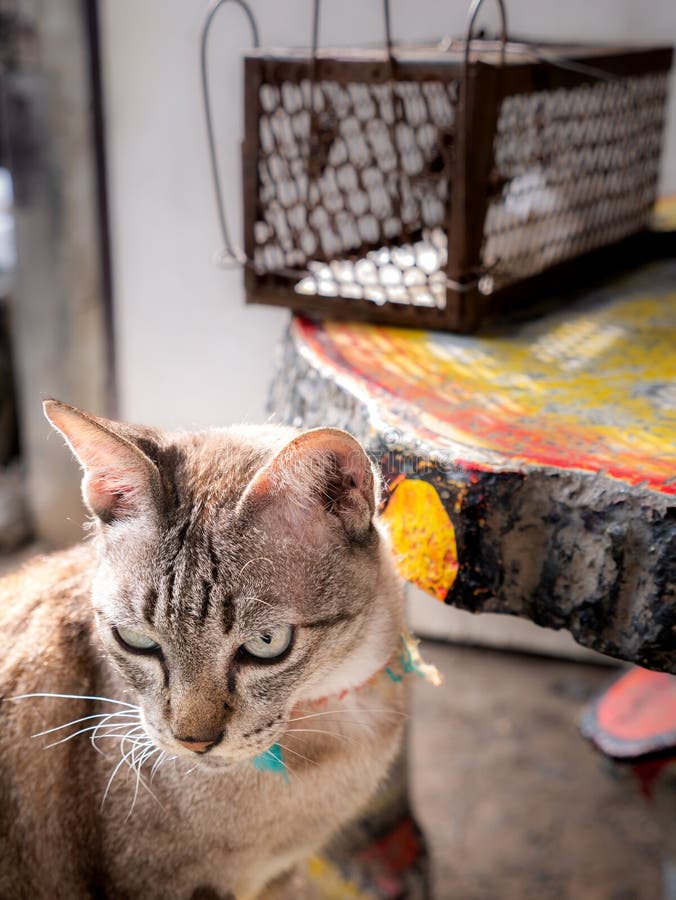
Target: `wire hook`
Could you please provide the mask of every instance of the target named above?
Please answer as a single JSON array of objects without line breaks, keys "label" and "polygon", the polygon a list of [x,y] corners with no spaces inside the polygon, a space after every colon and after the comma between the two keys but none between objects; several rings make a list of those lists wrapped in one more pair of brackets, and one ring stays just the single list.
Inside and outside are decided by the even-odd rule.
[{"label": "wire hook", "polygon": [[221,7],[230,2],[235,3],[245,13],[251,29],[253,45],[256,49],[260,47],[259,31],[254,15],[245,0],[214,0],[202,27],[200,47],[200,64],[201,86],[211,173],[216,202],[220,230],[224,248],[220,255],[225,263],[228,258],[240,264],[246,263],[246,257],[243,251],[233,245],[230,235],[225,212],[222,188],[216,153],[211,99],[209,87],[208,64],[208,36],[214,20]]}]

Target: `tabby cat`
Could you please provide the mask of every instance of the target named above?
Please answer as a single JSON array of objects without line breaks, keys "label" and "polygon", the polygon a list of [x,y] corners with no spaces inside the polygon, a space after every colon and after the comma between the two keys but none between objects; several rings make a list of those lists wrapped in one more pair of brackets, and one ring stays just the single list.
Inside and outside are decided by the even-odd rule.
[{"label": "tabby cat", "polygon": [[37,559],[0,583],[0,625],[4,648],[0,666],[0,898],[247,898],[283,894],[286,875],[359,812],[385,775],[400,743],[405,695],[401,679],[378,676],[397,654],[402,626],[402,593],[376,513],[378,478],[360,445],[347,432],[326,428],[301,433],[281,427],[241,427],[175,434],[106,420],[51,399],[44,406],[49,421],[62,433],[84,470],[83,495],[92,516],[92,539],[74,549]]}]

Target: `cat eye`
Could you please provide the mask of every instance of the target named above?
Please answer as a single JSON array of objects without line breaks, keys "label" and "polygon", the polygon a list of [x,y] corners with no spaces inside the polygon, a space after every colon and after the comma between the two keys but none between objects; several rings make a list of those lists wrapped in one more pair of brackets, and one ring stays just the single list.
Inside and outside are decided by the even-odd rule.
[{"label": "cat eye", "polygon": [[293,635],[293,628],[288,625],[281,625],[261,632],[244,644],[241,649],[247,654],[258,659],[275,659],[283,655],[290,647]]},{"label": "cat eye", "polygon": [[115,637],[124,649],[134,652],[151,654],[160,650],[160,645],[147,636],[133,629],[122,626],[113,626],[112,630]]}]

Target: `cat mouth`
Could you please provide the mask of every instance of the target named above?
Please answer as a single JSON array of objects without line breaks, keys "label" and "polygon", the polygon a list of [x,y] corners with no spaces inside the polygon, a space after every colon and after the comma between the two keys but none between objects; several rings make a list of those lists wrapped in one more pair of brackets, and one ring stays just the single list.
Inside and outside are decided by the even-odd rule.
[{"label": "cat mouth", "polygon": [[242,766],[253,766],[260,769],[271,768],[267,758],[275,744],[271,744],[271,747],[267,746],[259,750],[243,749],[238,753],[232,750],[228,754],[218,752],[196,753],[190,753],[182,752],[177,755],[182,764],[188,764],[190,772],[195,769],[217,771],[233,770]]},{"label": "cat mouth", "polygon": [[256,765],[257,761],[270,752],[270,747],[274,745],[275,737],[273,733],[267,736],[265,746],[255,747],[241,747],[238,751],[220,742],[204,751],[197,752],[186,748],[172,739],[165,736],[149,723],[143,715],[143,723],[145,731],[152,742],[161,750],[172,755],[183,764],[187,764],[190,771],[195,769],[208,770],[227,770],[243,765]]}]

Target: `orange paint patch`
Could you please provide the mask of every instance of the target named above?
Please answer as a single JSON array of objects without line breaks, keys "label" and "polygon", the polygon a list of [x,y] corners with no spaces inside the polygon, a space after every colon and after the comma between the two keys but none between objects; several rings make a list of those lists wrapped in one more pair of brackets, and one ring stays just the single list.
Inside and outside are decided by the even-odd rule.
[{"label": "orange paint patch", "polygon": [[415,584],[423,590],[443,601],[454,582],[458,571],[457,547],[454,527],[434,487],[425,481],[407,479],[398,484],[382,516],[390,535],[399,571],[404,579]]},{"label": "orange paint patch", "polygon": [[363,893],[359,887],[345,878],[336,865],[324,856],[311,857],[307,864],[307,871],[311,885],[314,889],[312,895],[320,900],[368,900],[372,895]]}]

